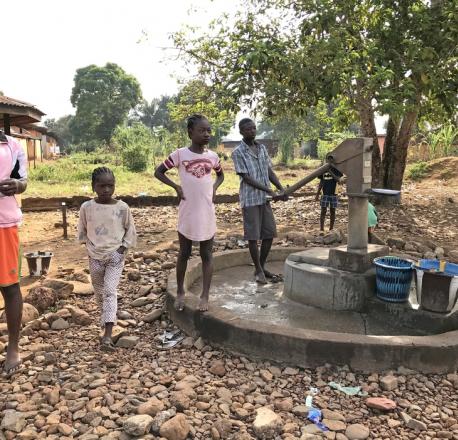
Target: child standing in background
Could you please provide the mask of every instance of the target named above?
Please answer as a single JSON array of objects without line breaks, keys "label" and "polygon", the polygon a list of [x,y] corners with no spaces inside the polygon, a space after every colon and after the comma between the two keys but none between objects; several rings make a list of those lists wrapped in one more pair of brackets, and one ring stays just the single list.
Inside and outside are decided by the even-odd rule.
[{"label": "child standing in background", "polygon": [[114,199],[115,179],[113,172],[109,168],[103,167],[95,168],[92,174],[92,189],[97,194],[96,198],[86,202],[81,205],[78,229],[78,240],[86,245],[89,257],[89,266],[91,278],[97,300],[101,305],[102,310],[101,317],[101,324],[104,329],[104,334],[101,339],[101,349],[108,351],[114,351],[114,346],[112,340],[112,330],[117,318],[117,288],[123,270],[126,250],[136,245],[136,233],[133,218],[129,208],[125,202]]},{"label": "child standing in background", "polygon": [[[214,202],[216,191],[225,178],[217,154],[207,149],[211,134],[211,127],[208,120],[203,115],[195,114],[190,117],[187,122],[188,135],[191,140],[191,146],[175,150],[155,171],[155,177],[175,190],[179,200],[178,223],[178,233],[180,248],[176,267],[177,289],[176,310],[180,311],[184,310],[184,299],[185,295],[184,282],[187,262],[191,255],[193,241],[200,242],[200,254],[202,261],[203,283],[200,299],[199,310],[203,312],[208,309],[209,292],[213,270],[213,260],[212,256],[213,238],[216,232],[216,222]],[[164,174],[173,167],[177,167],[180,179],[180,185],[176,184]],[[213,169],[217,176],[214,182],[211,173]]]},{"label": "child standing in background", "polygon": [[320,223],[320,230],[324,231],[325,220],[326,216],[327,208],[329,205],[330,211],[330,226],[329,230],[333,230],[336,216],[336,209],[338,205],[338,197],[336,194],[336,187],[338,182],[340,184],[343,174],[335,168],[332,168],[319,177],[320,181],[315,200],[318,201],[321,191],[323,194],[320,203],[321,208]]}]

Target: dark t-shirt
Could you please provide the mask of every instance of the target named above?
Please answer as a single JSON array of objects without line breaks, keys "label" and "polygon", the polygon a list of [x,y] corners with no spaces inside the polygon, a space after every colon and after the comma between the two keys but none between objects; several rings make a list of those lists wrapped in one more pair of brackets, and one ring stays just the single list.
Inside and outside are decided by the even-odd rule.
[{"label": "dark t-shirt", "polygon": [[[337,182],[334,178],[332,174],[329,172],[327,172],[320,176],[321,183],[322,181],[323,194],[326,195],[335,195],[336,188]],[[339,171],[333,167],[332,171],[335,176],[339,177],[339,178],[343,176],[343,174]]]}]

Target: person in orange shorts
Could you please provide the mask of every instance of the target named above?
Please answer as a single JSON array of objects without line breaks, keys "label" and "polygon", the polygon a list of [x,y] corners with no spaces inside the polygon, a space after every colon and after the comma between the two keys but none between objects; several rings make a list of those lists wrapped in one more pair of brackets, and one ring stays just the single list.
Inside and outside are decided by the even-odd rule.
[{"label": "person in orange shorts", "polygon": [[19,143],[9,136],[0,131],[0,290],[4,299],[8,333],[8,346],[5,360],[2,366],[3,376],[10,377],[23,369],[19,352],[19,339],[22,316],[22,308],[23,302],[19,284],[20,272],[20,260],[18,227],[21,222],[22,214],[15,195],[25,191],[27,184],[27,162],[25,154]]}]

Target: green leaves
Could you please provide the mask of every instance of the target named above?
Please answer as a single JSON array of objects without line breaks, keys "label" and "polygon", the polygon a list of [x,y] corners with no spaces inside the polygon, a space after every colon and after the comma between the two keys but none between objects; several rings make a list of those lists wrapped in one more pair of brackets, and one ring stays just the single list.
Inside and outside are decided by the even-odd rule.
[{"label": "green leaves", "polygon": [[109,142],[113,134],[115,127],[125,121],[130,110],[134,108],[141,100],[141,92],[139,83],[133,76],[129,75],[119,66],[113,63],[108,63],[103,67],[92,65],[78,69],[75,76],[71,99],[72,104],[76,109],[76,114],[71,126],[73,135],[76,142],[85,142],[102,141]]}]

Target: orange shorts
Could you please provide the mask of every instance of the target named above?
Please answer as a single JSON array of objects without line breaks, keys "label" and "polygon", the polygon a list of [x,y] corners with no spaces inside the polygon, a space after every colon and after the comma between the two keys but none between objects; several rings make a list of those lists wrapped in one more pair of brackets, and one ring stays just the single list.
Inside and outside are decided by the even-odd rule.
[{"label": "orange shorts", "polygon": [[15,227],[0,228],[0,287],[6,287],[18,283],[20,276],[20,256],[19,245],[18,226],[13,226]]}]

